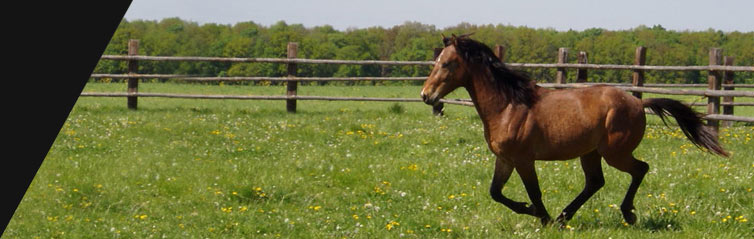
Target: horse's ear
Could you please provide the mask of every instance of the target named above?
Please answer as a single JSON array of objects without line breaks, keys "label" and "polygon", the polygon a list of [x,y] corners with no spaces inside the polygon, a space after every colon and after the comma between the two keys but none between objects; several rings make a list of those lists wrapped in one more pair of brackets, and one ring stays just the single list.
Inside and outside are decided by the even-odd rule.
[{"label": "horse's ear", "polygon": [[445,35],[441,33],[443,44],[446,48],[450,43],[450,39],[445,36]]},{"label": "horse's ear", "polygon": [[458,37],[454,34],[450,34],[452,35],[451,42],[453,45],[457,45],[457,41]]}]

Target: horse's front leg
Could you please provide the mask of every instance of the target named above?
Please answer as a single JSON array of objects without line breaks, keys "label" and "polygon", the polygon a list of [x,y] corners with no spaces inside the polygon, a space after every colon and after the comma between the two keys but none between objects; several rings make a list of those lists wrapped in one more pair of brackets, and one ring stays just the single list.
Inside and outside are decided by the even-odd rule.
[{"label": "horse's front leg", "polygon": [[508,180],[511,175],[514,168],[510,162],[506,161],[502,158],[498,157],[495,164],[495,169],[493,179],[490,188],[490,194],[493,199],[509,208],[515,212],[521,214],[525,214],[534,215],[533,208],[527,207],[527,203],[514,201],[508,198],[502,194],[502,189]]},{"label": "horse's front leg", "polygon": [[533,215],[540,218],[543,225],[549,224],[552,220],[543,203],[541,198],[542,194],[539,186],[533,159],[531,160],[522,160],[522,162],[518,162],[515,167],[515,168],[522,180],[527,191],[527,193],[533,205]]}]

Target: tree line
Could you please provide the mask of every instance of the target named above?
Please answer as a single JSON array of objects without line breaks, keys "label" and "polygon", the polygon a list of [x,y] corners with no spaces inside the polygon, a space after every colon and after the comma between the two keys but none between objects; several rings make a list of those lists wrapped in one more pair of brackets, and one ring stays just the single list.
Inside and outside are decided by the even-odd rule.
[{"label": "tree line", "polygon": [[[353,28],[342,31],[328,25],[311,27],[280,21],[267,27],[250,21],[233,24],[201,24],[176,18],[167,18],[159,21],[143,20],[122,20],[103,54],[110,55],[127,55],[129,39],[140,39],[139,55],[156,56],[188,56],[270,58],[286,58],[287,42],[298,42],[298,58],[314,59],[432,61],[434,47],[442,47],[441,35],[474,33],[472,37],[490,46],[501,45],[505,47],[505,61],[521,63],[556,63],[558,47],[566,47],[571,52],[567,63],[576,63],[578,51],[587,51],[589,63],[600,64],[633,64],[635,48],[640,45],[647,48],[646,65],[709,65],[708,50],[713,47],[723,48],[723,55],[735,57],[735,65],[754,65],[754,32],[727,32],[711,29],[704,31],[676,31],[666,29],[659,25],[650,27],[642,25],[629,30],[610,30],[598,28],[565,31],[506,25],[477,25],[464,23],[442,29],[417,22],[408,22],[388,28],[381,27]],[[285,64],[262,63],[178,62],[163,62],[141,61],[139,73],[211,76],[285,76],[287,72]],[[400,66],[299,64],[298,76],[329,77],[350,77],[383,76],[387,77],[428,76],[431,66]],[[650,71],[645,74],[646,83],[706,83],[706,72]],[[589,82],[630,82],[631,71],[589,70]],[[93,72],[119,74],[128,72],[125,61],[101,60]],[[526,69],[528,73],[539,82],[553,82],[555,69]],[[736,83],[754,83],[754,73],[736,73]],[[568,77],[574,80],[576,71],[571,71]],[[404,84],[392,82],[386,84]]]}]

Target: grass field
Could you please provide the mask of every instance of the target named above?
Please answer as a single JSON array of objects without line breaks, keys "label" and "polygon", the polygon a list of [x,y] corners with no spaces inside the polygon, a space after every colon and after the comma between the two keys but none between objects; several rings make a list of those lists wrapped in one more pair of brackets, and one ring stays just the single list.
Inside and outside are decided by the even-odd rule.
[{"label": "grass field", "polygon": [[[629,176],[603,163],[606,185],[581,208],[565,229],[541,226],[537,218],[517,214],[492,200],[487,193],[495,159],[484,143],[481,123],[472,107],[446,105],[446,117],[432,117],[430,107],[420,103],[298,101],[298,114],[286,114],[284,101],[201,100],[140,98],[138,111],[127,110],[124,98],[81,98],[71,113],[2,237],[14,238],[449,238],[751,238],[754,234],[754,179],[754,126],[741,124],[721,130],[721,142],[734,155],[728,159],[709,155],[693,147],[676,126],[665,127],[652,115],[646,136],[634,155],[650,164],[650,171],[638,191],[636,201],[637,225],[624,225],[618,207],[630,182]],[[581,190],[584,181],[578,160],[536,163],[545,204],[554,218]],[[282,95],[284,87],[214,86],[141,83],[140,92],[164,92],[217,94]],[[300,86],[300,95],[321,95],[389,97],[418,97],[419,86],[344,87]],[[513,175],[503,193],[517,201],[529,201],[519,177]],[[125,92],[124,83],[101,84],[89,83],[86,92]],[[754,116],[754,109],[738,107],[735,115]],[[458,92],[448,98],[465,98],[465,92]]]}]

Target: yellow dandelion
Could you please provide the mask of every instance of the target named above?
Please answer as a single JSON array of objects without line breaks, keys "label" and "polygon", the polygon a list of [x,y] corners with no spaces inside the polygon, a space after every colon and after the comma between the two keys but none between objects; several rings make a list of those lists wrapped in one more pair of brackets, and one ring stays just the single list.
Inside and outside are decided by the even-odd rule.
[{"label": "yellow dandelion", "polygon": [[408,166],[407,169],[413,171],[419,170],[418,169],[418,165],[416,164],[412,164]]},{"label": "yellow dandelion", "polygon": [[399,223],[394,221],[390,221],[390,222],[386,224],[385,228],[388,230],[390,230],[394,228],[396,226],[400,225]]}]

